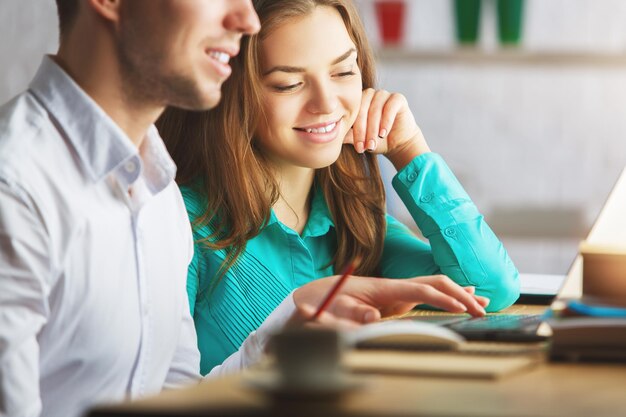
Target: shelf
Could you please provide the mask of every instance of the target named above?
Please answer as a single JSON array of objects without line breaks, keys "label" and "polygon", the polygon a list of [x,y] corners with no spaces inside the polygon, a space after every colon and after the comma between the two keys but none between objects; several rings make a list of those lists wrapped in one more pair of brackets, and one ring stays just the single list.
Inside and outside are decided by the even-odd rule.
[{"label": "shelf", "polygon": [[461,48],[449,50],[434,50],[387,47],[376,50],[376,55],[379,60],[387,62],[400,62],[439,65],[443,64],[450,65],[510,65],[517,66],[521,65],[538,66],[571,66],[610,67],[626,67],[626,53],[612,53],[608,52],[602,53],[587,52],[545,51],[531,51],[520,49],[502,49],[491,51],[486,51],[474,48]]}]

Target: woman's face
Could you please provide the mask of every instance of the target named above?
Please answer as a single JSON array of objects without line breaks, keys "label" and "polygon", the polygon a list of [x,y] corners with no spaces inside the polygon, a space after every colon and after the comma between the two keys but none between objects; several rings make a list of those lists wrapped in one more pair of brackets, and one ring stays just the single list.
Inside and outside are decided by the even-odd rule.
[{"label": "woman's face", "polygon": [[362,91],[361,73],[357,64],[356,48],[348,33],[341,16],[336,9],[320,5],[310,14],[287,22],[276,28],[261,44],[261,78],[263,86],[263,107],[268,120],[262,121],[257,132],[257,144],[277,168],[295,166],[310,168],[321,168],[334,163],[338,158],[344,138],[354,122],[360,106]]}]

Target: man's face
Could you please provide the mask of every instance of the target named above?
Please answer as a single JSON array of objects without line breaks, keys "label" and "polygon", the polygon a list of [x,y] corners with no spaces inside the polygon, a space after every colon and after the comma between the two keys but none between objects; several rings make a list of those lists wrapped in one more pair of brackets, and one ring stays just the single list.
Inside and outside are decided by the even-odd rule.
[{"label": "man's face", "polygon": [[221,97],[221,85],[232,72],[227,60],[238,53],[241,36],[256,33],[260,27],[258,18],[249,0],[129,0],[122,2],[117,40],[125,87],[129,89],[131,96],[141,100],[193,110],[203,110],[216,106]]}]

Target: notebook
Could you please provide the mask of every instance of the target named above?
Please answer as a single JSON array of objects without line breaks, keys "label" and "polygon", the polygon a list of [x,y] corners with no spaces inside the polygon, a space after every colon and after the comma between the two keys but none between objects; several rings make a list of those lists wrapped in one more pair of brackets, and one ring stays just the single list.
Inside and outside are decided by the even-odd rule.
[{"label": "notebook", "polygon": [[[431,314],[406,317],[402,320],[416,320],[425,321],[447,327],[462,335],[468,340],[504,341],[521,342],[534,342],[544,340],[549,336],[549,332],[545,333],[538,332],[544,321],[551,316],[551,309],[547,308],[543,314],[494,314],[479,318],[473,318],[466,315],[452,316],[448,314]],[[594,222],[586,239],[588,243],[626,246],[626,233],[620,232],[626,230],[626,167],[619,176]],[[551,283],[539,282],[542,276],[527,277],[526,284],[534,285],[539,288],[537,295],[544,295],[547,302],[554,299],[577,298],[582,295],[582,260],[577,250],[575,258],[563,279],[559,280],[557,276],[551,276]],[[549,287],[558,289],[553,296],[544,290]]]},{"label": "notebook", "polygon": [[429,376],[457,378],[500,379],[508,375],[520,372],[540,363],[541,355],[526,354],[522,355],[472,354],[451,354],[447,352],[421,352],[419,356],[413,353],[399,350],[386,352],[382,355],[378,352],[367,350],[352,350],[345,355],[343,359],[344,365],[353,372],[407,375],[414,376]]}]

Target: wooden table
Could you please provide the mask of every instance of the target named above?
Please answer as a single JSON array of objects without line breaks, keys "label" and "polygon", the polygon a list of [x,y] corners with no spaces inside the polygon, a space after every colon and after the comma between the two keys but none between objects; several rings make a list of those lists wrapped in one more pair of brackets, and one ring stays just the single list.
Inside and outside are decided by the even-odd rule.
[{"label": "wooden table", "polygon": [[[89,417],[152,416],[447,416],[566,416],[571,417],[626,416],[626,364],[604,364],[554,363],[544,362],[534,367],[499,379],[459,378],[424,376],[380,375],[358,375],[364,386],[333,401],[306,400],[276,401],[246,385],[246,374],[240,374],[208,381],[196,386],[181,390],[165,392],[156,397],[95,410]],[[542,311],[545,307],[516,305],[504,311],[508,313],[534,313]],[[380,355],[390,354],[381,350]],[[431,314],[426,311],[417,314]]]},{"label": "wooden table", "polygon": [[359,416],[565,416],[571,417],[626,416],[626,367],[617,365],[581,364],[550,364],[537,367],[533,370],[498,380],[486,380],[378,375],[362,376],[365,388],[347,395],[334,402],[306,401],[276,402],[242,385],[242,376],[238,375],[206,382],[198,386],[182,390],[165,392],[156,397],[100,410],[91,417],[116,416]]},{"label": "wooden table", "polygon": [[[91,417],[128,416],[295,416],[458,416],[469,417],[478,416],[531,417],[558,416],[577,417],[626,416],[626,364],[549,363],[545,362],[528,370],[496,379],[458,378],[425,376],[365,375],[359,376],[366,386],[333,402],[296,401],[292,402],[273,402],[270,398],[248,388],[243,383],[245,376],[241,374],[205,382],[197,386],[182,390],[165,392],[156,397],[97,410]],[[623,245],[623,231],[626,227],[626,168],[603,208],[586,240],[591,244]],[[578,298],[582,292],[582,265],[580,255],[569,271],[565,284],[559,293],[561,298]],[[504,312],[516,314],[539,313],[546,307],[515,305]],[[417,314],[431,314],[423,311]]]}]

